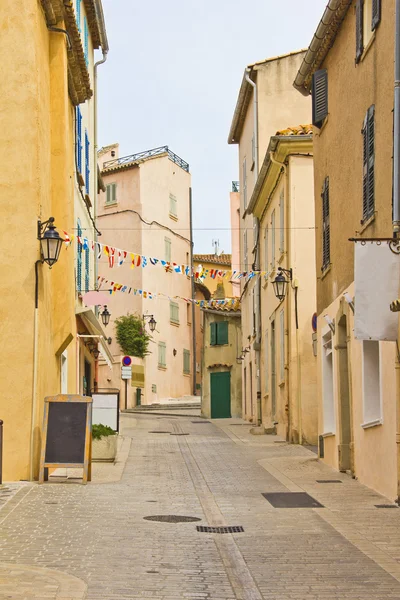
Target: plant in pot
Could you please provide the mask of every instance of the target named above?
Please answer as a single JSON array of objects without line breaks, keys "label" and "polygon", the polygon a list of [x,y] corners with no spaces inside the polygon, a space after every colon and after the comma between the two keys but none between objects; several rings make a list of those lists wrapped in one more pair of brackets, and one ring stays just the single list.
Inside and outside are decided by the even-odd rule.
[{"label": "plant in pot", "polygon": [[117,442],[118,434],[111,427],[101,424],[93,424],[92,429],[92,460],[100,462],[113,462],[115,459],[117,451]]}]

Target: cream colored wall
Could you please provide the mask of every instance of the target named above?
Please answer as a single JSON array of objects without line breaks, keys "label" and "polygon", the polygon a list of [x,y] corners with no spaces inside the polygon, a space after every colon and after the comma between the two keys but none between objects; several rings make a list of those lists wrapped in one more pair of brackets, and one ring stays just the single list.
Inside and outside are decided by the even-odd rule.
[{"label": "cream colored wall", "polygon": [[[256,67],[257,73],[258,100],[259,164],[259,168],[264,158],[271,136],[275,135],[278,130],[292,126],[311,122],[311,105],[310,98],[306,98],[297,93],[292,84],[304,54],[299,54],[276,60]],[[253,215],[248,215],[243,218],[243,159],[247,158],[247,203],[249,203],[256,179],[256,175],[252,166],[252,142],[254,123],[253,98],[252,96],[247,110],[239,145],[240,212],[240,254],[241,270],[245,269],[244,262],[243,233],[247,228],[248,236],[248,243],[249,269],[255,259],[251,252],[254,245],[253,226]],[[247,402],[246,418],[253,420],[256,416],[256,391],[257,387],[256,374],[257,370],[256,359],[256,354],[253,347],[254,338],[253,331],[253,304],[252,293],[255,283],[253,278],[242,298],[242,341],[243,347],[251,345],[250,352],[246,354],[243,366],[247,371],[247,399],[250,395],[249,373],[251,362],[253,371],[252,400]],[[245,284],[242,279],[241,293],[243,293]],[[245,394],[243,389],[243,399]]]},{"label": "cream colored wall", "polygon": [[[240,316],[231,316],[203,311],[204,315],[204,347],[202,365],[202,417],[211,418],[211,403],[210,374],[216,372],[224,372],[229,370],[231,374],[231,414],[232,418],[242,418],[242,384],[241,365],[237,358],[240,354],[241,335],[240,326]],[[210,346],[210,322],[229,321],[228,330],[228,345],[220,346]],[[211,367],[216,364],[220,364],[227,365],[227,367]]]},{"label": "cream colored wall", "polygon": [[[354,440],[354,475],[364,484],[393,500],[397,498],[396,430],[396,404],[394,400],[396,386],[395,371],[393,367],[395,359],[395,344],[390,342],[380,342],[382,372],[381,376],[382,388],[382,414],[383,424],[366,429],[361,426],[364,422],[363,411],[362,358],[362,342],[354,339],[354,317],[349,310],[348,332],[351,373],[351,412]],[[325,453],[324,462],[337,469],[339,468],[338,454],[339,438],[339,397],[338,349],[335,348],[333,361],[334,379],[334,403],[336,427],[332,435],[324,438]],[[318,397],[323,399],[322,374],[322,349],[321,338],[328,330],[325,319],[320,314],[318,321]],[[337,322],[340,313],[341,295],[323,311]],[[324,435],[323,418],[323,403],[319,402],[319,432]],[[347,288],[350,295],[354,296],[354,281]],[[336,326],[334,345],[338,344],[338,331]]]},{"label": "cream colored wall", "polygon": [[[231,264],[232,271],[240,271],[240,197],[240,192],[230,192],[230,212],[231,234],[232,259]],[[231,281],[232,287],[232,296],[236,297],[240,297],[240,281],[236,280]]]},{"label": "cream colored wall", "polygon": [[[3,248],[0,319],[2,338],[14,340],[0,358],[0,417],[4,422],[3,479],[7,480],[29,479],[31,416],[32,412],[35,285],[35,262],[39,257],[39,243],[36,237],[36,222],[54,215],[58,228],[71,228],[73,224],[72,155],[73,136],[72,123],[72,108],[68,97],[66,48],[65,37],[48,32],[43,14],[36,0],[18,0],[10,5],[0,7],[0,27],[3,49],[2,76],[2,110],[0,117],[3,141],[0,151],[2,164],[0,190],[9,201],[2,204],[0,229]],[[60,393],[60,360],[56,353],[69,335],[75,333],[74,313],[73,254],[63,251],[59,261],[51,271],[46,265],[39,265],[38,363],[36,395],[37,407],[34,413],[35,469],[36,474],[44,396]],[[69,345],[69,382],[74,378],[74,347]],[[18,28],[10,26],[18,21]]]}]

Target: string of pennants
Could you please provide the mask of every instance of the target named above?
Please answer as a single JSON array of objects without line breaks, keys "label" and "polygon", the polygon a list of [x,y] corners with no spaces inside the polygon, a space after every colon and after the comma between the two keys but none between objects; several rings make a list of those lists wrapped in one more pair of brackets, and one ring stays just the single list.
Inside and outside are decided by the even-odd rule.
[{"label": "string of pennants", "polygon": [[[193,303],[201,308],[206,307],[233,307],[239,304],[239,300],[236,298],[221,299],[201,300],[197,300],[180,296],[169,296],[166,294],[160,292],[156,293],[146,291],[130,287],[121,283],[111,281],[101,276],[98,276],[98,291],[109,291],[111,295],[117,292],[132,294],[136,296],[140,296],[151,300],[159,297],[163,297],[173,301],[175,299],[184,301],[188,304]],[[104,284],[110,286],[110,290],[103,290],[101,289]]]},{"label": "string of pennants", "polygon": [[102,256],[108,257],[108,263],[110,268],[120,267],[125,263],[130,263],[131,268],[154,266],[158,265],[163,267],[167,271],[188,276],[194,275],[195,279],[202,281],[208,276],[214,279],[219,278],[227,278],[231,280],[239,280],[243,278],[249,280],[258,275],[266,275],[267,271],[255,271],[251,270],[245,271],[214,269],[205,269],[200,265],[192,269],[191,266],[168,261],[158,258],[148,257],[129,251],[122,250],[96,241],[90,240],[86,237],[70,235],[65,231],[63,231],[65,237],[64,241],[67,249],[75,238],[82,250],[94,251],[99,261]]}]

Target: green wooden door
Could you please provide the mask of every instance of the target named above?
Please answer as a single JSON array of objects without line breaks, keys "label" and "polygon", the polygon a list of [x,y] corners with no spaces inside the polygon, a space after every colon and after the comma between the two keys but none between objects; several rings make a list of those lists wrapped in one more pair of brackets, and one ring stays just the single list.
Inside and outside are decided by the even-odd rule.
[{"label": "green wooden door", "polygon": [[230,371],[226,372],[214,373],[210,375],[211,399],[211,418],[231,418],[231,412]]}]

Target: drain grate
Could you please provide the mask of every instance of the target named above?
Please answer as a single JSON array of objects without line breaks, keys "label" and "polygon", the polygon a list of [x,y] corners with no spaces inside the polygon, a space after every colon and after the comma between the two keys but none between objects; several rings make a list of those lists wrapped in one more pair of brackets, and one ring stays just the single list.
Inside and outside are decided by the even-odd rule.
[{"label": "drain grate", "polygon": [[332,479],[334,480],[316,480],[317,483],[324,484],[340,484],[343,482],[340,480],[336,480]]},{"label": "drain grate", "polygon": [[186,436],[191,434],[188,433],[170,433],[170,435],[181,436]]},{"label": "drain grate", "polygon": [[398,505],[394,505],[388,504],[390,505],[384,504],[378,504],[374,506],[377,508],[384,509],[388,508],[386,509],[398,508]]},{"label": "drain grate", "polygon": [[144,517],[144,520],[160,522],[171,523],[192,522],[201,521],[201,518],[193,517],[189,516],[173,515],[154,515],[150,516]]},{"label": "drain grate", "polygon": [[150,431],[147,433],[158,434],[170,434],[170,432],[168,431]]},{"label": "drain grate", "polygon": [[208,526],[196,526],[197,532],[214,533],[222,534],[229,533],[239,533],[244,532],[244,530],[242,526],[214,526],[216,527]]},{"label": "drain grate", "polygon": [[304,492],[284,492],[282,493],[264,493],[262,494],[274,508],[322,508],[325,507],[308,494]]},{"label": "drain grate", "polygon": [[193,421],[190,423],[197,424],[206,424],[211,422],[209,421]]}]

